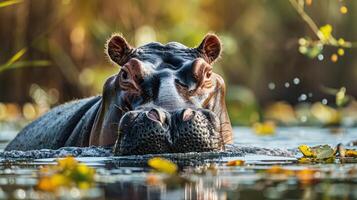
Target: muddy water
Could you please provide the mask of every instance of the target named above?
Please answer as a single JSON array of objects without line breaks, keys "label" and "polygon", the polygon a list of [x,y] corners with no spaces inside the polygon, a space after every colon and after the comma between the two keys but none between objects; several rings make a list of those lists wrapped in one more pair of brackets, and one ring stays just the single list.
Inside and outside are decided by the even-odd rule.
[{"label": "muddy water", "polygon": [[[301,127],[283,128],[278,129],[278,133],[273,136],[258,136],[252,133],[250,128],[234,128],[235,134],[234,145],[227,146],[226,152],[206,153],[172,154],[164,154],[159,156],[166,157],[179,165],[181,172],[179,181],[164,174],[152,172],[146,165],[147,159],[158,155],[130,156],[122,157],[112,155],[109,149],[95,148],[65,148],[54,151],[47,150],[28,152],[20,152],[0,153],[0,199],[8,198],[21,199],[43,199],[53,198],[53,196],[44,196],[38,193],[35,188],[38,180],[37,172],[42,166],[55,164],[55,157],[62,157],[69,154],[76,155],[79,161],[96,168],[96,182],[97,187],[85,192],[74,189],[58,193],[56,198],[69,199],[83,198],[88,199],[146,199],[323,199],[357,199],[357,177],[352,172],[355,168],[355,164],[327,164],[305,165],[297,164],[296,158],[300,156],[296,150],[297,146],[304,143],[309,145],[326,144],[335,145],[339,143],[348,143],[357,138],[357,129],[334,130],[318,128]],[[268,176],[264,171],[274,165],[280,165],[287,169],[296,170],[311,168],[317,169],[322,172],[314,183],[304,184],[295,177]],[[226,167],[225,162],[236,159],[245,160],[245,165],[237,167]]]}]

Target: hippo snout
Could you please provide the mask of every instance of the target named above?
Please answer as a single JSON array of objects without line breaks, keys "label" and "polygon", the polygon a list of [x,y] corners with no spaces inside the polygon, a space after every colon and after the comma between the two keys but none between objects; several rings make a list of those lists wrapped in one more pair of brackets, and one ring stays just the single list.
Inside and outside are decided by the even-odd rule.
[{"label": "hippo snout", "polygon": [[162,153],[173,153],[196,152],[216,151],[222,149],[223,143],[219,131],[219,121],[213,112],[208,110],[187,108],[171,112],[168,112],[160,108],[152,108],[150,109],[127,112],[122,118],[119,124],[119,136],[114,149],[114,153],[122,155],[157,154]]}]

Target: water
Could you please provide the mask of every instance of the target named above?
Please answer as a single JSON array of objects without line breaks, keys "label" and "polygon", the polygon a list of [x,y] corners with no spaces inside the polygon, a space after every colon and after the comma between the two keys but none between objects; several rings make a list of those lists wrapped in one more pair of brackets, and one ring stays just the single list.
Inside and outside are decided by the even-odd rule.
[{"label": "water", "polygon": [[[88,148],[77,151],[77,160],[90,166],[96,168],[96,187],[86,192],[74,189],[59,192],[56,197],[64,199],[75,199],[81,197],[85,199],[132,199],[288,199],[352,199],[357,198],[357,178],[356,173],[352,173],[356,168],[355,164],[328,164],[306,165],[297,164],[297,157],[301,156],[296,152],[296,147],[302,144],[314,145],[327,144],[334,146],[340,143],[347,144],[357,138],[357,129],[353,128],[332,130],[327,128],[300,127],[278,128],[277,134],[270,136],[259,136],[254,134],[249,127],[235,127],[234,132],[234,146],[228,146],[226,152],[214,153],[164,154],[159,156],[168,158],[178,164],[181,170],[179,180],[164,174],[154,172],[146,166],[147,160],[155,155],[117,157],[112,155],[108,149]],[[31,158],[30,154],[22,154],[14,159],[10,153],[5,158],[3,153],[0,160],[0,199],[8,198],[23,199],[48,199],[53,197],[40,194],[35,190],[38,179],[38,170],[43,166],[55,164],[55,157],[60,157],[69,152],[73,153],[74,149],[66,148],[58,151],[41,151],[37,157]],[[319,170],[318,179],[312,184],[302,184],[296,177],[276,176],[267,175],[264,171],[274,165],[281,165],[285,169],[298,171],[302,169],[313,168]],[[229,167],[224,164],[228,161],[237,159],[245,161],[245,166]],[[4,138],[2,146],[6,143]]]},{"label": "water", "polygon": [[328,144],[335,147],[339,143],[347,143],[352,141],[357,140],[357,128],[349,128],[345,129],[331,128],[307,127],[284,127],[278,128],[277,133],[271,136],[265,136],[263,137],[252,133],[252,130],[249,128],[243,127],[238,127],[234,128],[235,135],[234,140],[234,144],[241,145],[251,145],[259,147],[276,148],[295,148],[302,144],[306,144],[311,146],[323,144]]}]

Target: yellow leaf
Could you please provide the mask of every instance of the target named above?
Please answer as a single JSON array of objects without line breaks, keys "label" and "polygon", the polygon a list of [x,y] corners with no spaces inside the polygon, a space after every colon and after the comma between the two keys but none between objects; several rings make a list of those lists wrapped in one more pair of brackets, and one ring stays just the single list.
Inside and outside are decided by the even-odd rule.
[{"label": "yellow leaf", "polygon": [[154,157],[154,158],[149,159],[148,164],[149,166],[158,171],[161,172],[169,174],[176,174],[178,169],[177,165],[171,161],[163,158],[158,157]]},{"label": "yellow leaf", "polygon": [[308,157],[302,157],[298,159],[298,163],[303,164],[309,164],[314,162],[315,161],[314,158]]},{"label": "yellow leaf", "polygon": [[38,189],[44,191],[54,191],[56,189],[52,184],[51,179],[47,177],[43,177],[45,178],[41,178],[38,183],[37,186]]},{"label": "yellow leaf", "polygon": [[78,187],[81,189],[86,190],[92,187],[92,184],[88,182],[80,182],[79,184],[78,182]]},{"label": "yellow leaf", "polygon": [[244,160],[233,160],[228,162],[227,161],[226,166],[243,166],[245,162]]},{"label": "yellow leaf", "polygon": [[94,169],[89,167],[86,165],[80,163],[79,165],[78,163],[77,170],[80,174],[86,175],[90,175],[93,174],[94,170]]},{"label": "yellow leaf", "polygon": [[65,157],[67,158],[59,159],[58,161],[58,165],[61,169],[65,170],[69,169],[73,169],[78,165],[78,161],[75,158],[71,157]]},{"label": "yellow leaf", "polygon": [[357,157],[357,151],[355,150],[347,149],[345,152],[345,156],[348,157]]},{"label": "yellow leaf", "polygon": [[332,35],[331,34],[333,29],[331,25],[330,24],[326,24],[328,25],[325,25],[321,27],[320,26],[319,32],[322,37],[322,40],[327,41],[331,38]]},{"label": "yellow leaf", "polygon": [[41,179],[39,181],[37,188],[41,190],[53,192],[57,190],[58,188],[63,187],[77,187],[81,189],[87,189],[93,186],[94,181],[95,169],[91,168],[84,164],[78,162],[75,158],[71,157],[67,157],[56,161],[58,165],[52,166],[47,166],[41,169],[40,172]]},{"label": "yellow leaf", "polygon": [[50,179],[53,186],[54,187],[69,186],[70,186],[70,182],[71,183],[69,179],[63,175],[61,174],[54,174]]},{"label": "yellow leaf", "polygon": [[316,157],[316,156],[309,146],[305,145],[300,145],[298,148],[305,157]]}]

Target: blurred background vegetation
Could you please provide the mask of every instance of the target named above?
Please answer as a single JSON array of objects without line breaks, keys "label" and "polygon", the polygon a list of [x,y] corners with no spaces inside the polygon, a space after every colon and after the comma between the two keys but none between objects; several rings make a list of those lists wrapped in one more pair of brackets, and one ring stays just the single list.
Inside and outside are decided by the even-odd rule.
[{"label": "blurred background vegetation", "polygon": [[[335,124],[354,125],[357,118],[357,105],[352,97],[357,95],[357,57],[355,43],[349,43],[344,41],[357,41],[357,1],[353,0],[192,0],[185,1],[177,0],[105,0],[12,0],[0,2],[0,121],[17,121],[21,119],[33,120],[51,107],[70,100],[100,94],[103,83],[108,76],[118,72],[119,68],[112,65],[104,55],[104,45],[109,36],[114,32],[122,33],[132,45],[137,46],[153,41],[164,43],[171,41],[177,41],[191,47],[197,46],[207,32],[215,32],[222,40],[224,49],[221,60],[215,64],[215,71],[224,77],[228,86],[227,103],[232,122],[236,125],[249,125],[257,121],[274,120],[283,125],[299,124],[308,125],[322,125]],[[302,12],[311,17],[316,27],[314,29]]]}]

